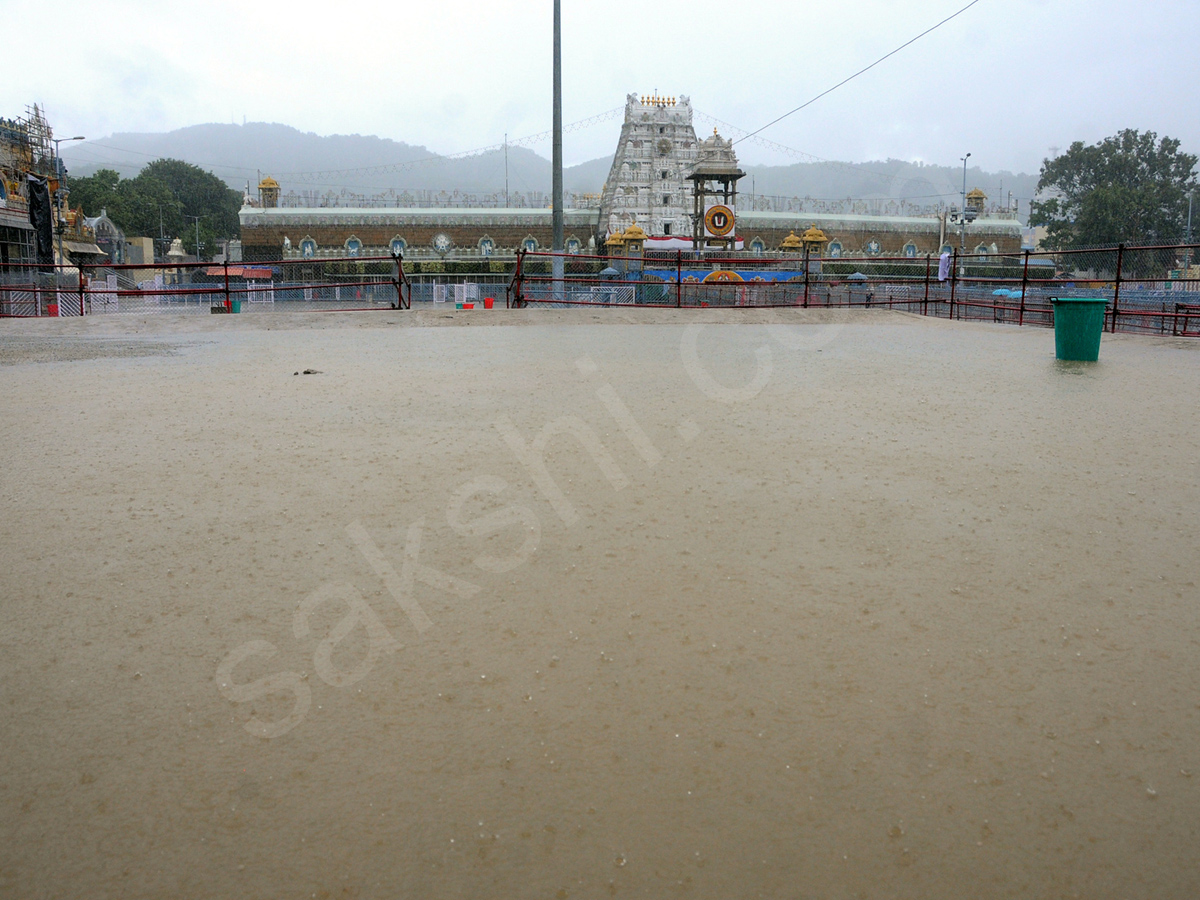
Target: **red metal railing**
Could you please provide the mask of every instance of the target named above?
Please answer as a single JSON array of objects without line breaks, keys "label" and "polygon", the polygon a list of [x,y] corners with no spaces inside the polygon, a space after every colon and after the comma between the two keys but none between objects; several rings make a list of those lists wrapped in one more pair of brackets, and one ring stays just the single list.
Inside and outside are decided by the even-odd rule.
[{"label": "red metal railing", "polygon": [[[1116,331],[1200,337],[1200,278],[1187,279],[1195,270],[1184,267],[1200,257],[1200,245],[1120,247],[1052,253],[1027,251],[1015,255],[950,253],[944,264],[935,256],[814,259],[779,254],[710,256],[681,251],[630,258],[529,252],[519,253],[508,276],[448,272],[439,260],[416,263],[423,284],[414,286],[402,261],[387,256],[281,260],[244,263],[60,267],[0,264],[0,316],[178,313],[248,310],[379,310],[411,308],[413,298],[434,299],[445,294],[428,293],[428,278],[445,284],[508,278],[502,288],[507,306],[784,307],[880,307],[945,318],[1047,326],[1053,323],[1052,297],[1091,296],[1106,299],[1106,328]],[[562,263],[562,280],[555,278],[555,260]]]},{"label": "red metal railing", "polygon": [[43,316],[136,313],[188,313],[231,312],[245,306],[309,311],[409,309],[411,302],[411,285],[400,261],[387,256],[328,260],[277,261],[248,264],[226,263],[189,263],[174,265],[41,266],[18,264],[0,265],[0,316]]},{"label": "red metal railing", "polygon": [[[1086,296],[1105,298],[1107,330],[1196,337],[1200,329],[1200,280],[1181,277],[1189,272],[1171,272],[1173,262],[1195,260],[1200,245],[1121,247],[1051,253],[1028,251],[1010,255],[950,253],[940,279],[940,259],[930,256],[811,260],[807,267],[802,257],[700,256],[685,252],[629,258],[543,253],[520,253],[510,292],[511,305],[560,307],[610,305],[697,307],[883,307],[945,318],[1025,325],[1053,325],[1053,298]],[[552,272],[556,256],[564,261],[564,274],[560,282]]]}]

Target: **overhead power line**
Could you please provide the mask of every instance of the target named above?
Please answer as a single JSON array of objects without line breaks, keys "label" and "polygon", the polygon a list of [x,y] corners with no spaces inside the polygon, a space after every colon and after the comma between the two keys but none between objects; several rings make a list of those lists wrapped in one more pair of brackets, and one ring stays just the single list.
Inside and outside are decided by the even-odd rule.
[{"label": "overhead power line", "polygon": [[748,130],[732,124],[699,110],[694,110],[694,117],[724,129],[729,136],[741,135],[737,140],[752,138],[753,142],[759,145],[804,162],[833,162],[823,158],[779,143],[756,135],[752,135]]},{"label": "overhead power line", "polygon": [[949,22],[962,14],[982,0],[973,0],[954,13],[898,47],[804,103],[735,141],[735,143],[751,138],[784,119],[802,110],[853,80]]},{"label": "overhead power line", "polygon": [[[816,163],[844,170],[855,174],[866,175],[894,184],[902,178],[909,179],[913,177],[912,172],[886,172],[875,169],[870,162],[860,163],[852,163],[824,158],[770,140],[706,113],[696,110],[695,117],[725,129],[728,136],[742,135],[733,142],[748,139],[759,145],[807,163]],[[955,190],[942,193],[905,198],[910,200],[915,199],[936,198],[959,196]],[[825,199],[845,199],[843,198],[809,198],[814,200]]]}]

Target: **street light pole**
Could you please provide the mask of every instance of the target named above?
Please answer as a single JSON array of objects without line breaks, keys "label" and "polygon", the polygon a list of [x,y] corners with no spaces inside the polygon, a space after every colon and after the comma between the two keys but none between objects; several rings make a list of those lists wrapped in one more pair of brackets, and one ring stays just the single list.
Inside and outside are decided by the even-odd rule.
[{"label": "street light pole", "polygon": [[65,168],[62,164],[60,154],[60,144],[66,142],[87,140],[84,136],[76,136],[71,138],[59,139],[50,138],[55,145],[54,159],[56,180],[58,181],[58,187],[55,193],[56,219],[56,229],[58,240],[58,262],[60,269],[63,263],[63,252],[62,237],[65,225],[62,213],[62,203],[64,190],[66,182],[65,173]]},{"label": "street light pole", "polygon": [[196,252],[196,262],[200,263],[200,253],[199,220],[202,218],[207,217],[207,214],[199,215],[190,215],[184,214],[184,218],[193,218],[195,223],[196,237],[196,242],[195,246]]},{"label": "street light pole", "polygon": [[557,299],[561,299],[563,287],[564,261],[561,255],[564,249],[563,149],[562,142],[562,79],[561,56],[561,0],[553,0],[553,47],[552,178],[552,236],[554,291]]},{"label": "street light pole", "polygon": [[967,161],[972,154],[968,152],[965,157],[961,158],[963,163],[963,176],[962,199],[961,215],[960,236],[960,250],[965,257],[965,236],[966,214],[966,205],[965,201],[966,193],[966,183]]}]

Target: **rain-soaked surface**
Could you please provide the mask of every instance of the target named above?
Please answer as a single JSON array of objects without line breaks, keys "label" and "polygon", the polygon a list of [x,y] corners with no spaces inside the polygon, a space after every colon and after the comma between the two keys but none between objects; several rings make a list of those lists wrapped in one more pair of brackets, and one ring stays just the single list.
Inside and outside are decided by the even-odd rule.
[{"label": "rain-soaked surface", "polygon": [[529,327],[417,328],[317,326],[123,334],[170,345],[171,354],[36,353],[0,368],[2,614],[0,635],[0,897],[725,898],[1195,897],[1200,894],[1196,825],[1200,820],[1199,345],[1106,336],[1098,365],[1056,364],[1050,331],[858,316],[833,325],[571,325],[554,314]]}]

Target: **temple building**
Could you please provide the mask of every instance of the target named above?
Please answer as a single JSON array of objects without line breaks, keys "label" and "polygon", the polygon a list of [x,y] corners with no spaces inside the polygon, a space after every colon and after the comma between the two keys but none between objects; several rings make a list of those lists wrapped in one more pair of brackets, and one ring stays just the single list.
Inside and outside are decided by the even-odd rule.
[{"label": "temple building", "polygon": [[52,260],[46,257],[51,248],[38,246],[45,243],[45,233],[39,238],[30,217],[31,193],[40,194],[33,198],[35,204],[47,205],[46,215],[54,218],[48,207],[54,194],[58,190],[60,174],[52,150],[52,131],[42,111],[34,104],[23,118],[0,118],[0,265]]},{"label": "temple building", "polygon": [[[941,215],[899,215],[896,201],[817,201],[779,198],[771,205],[737,203],[737,182],[743,175],[732,142],[716,133],[702,141],[696,135],[690,98],[628,94],[620,136],[602,193],[570,197],[564,211],[566,252],[602,255],[621,243],[620,236],[636,226],[647,253],[685,251],[742,252],[754,255],[787,252],[786,239],[814,228],[826,235],[821,254],[827,258],[920,257],[953,249],[965,239],[966,252],[1009,255],[1021,252],[1021,223],[1008,211],[987,211],[984,193],[974,190],[966,198],[978,215],[962,234]],[[548,205],[504,206],[473,202],[460,205],[334,206],[295,206],[283,201],[281,185],[268,175],[259,185],[257,198],[248,193],[240,215],[243,254],[246,261],[403,255],[406,259],[476,261],[481,267],[505,270],[519,251],[550,250],[552,238],[552,211]]]},{"label": "temple building", "polygon": [[599,210],[597,238],[623,232],[636,222],[649,236],[686,238],[689,248],[692,233],[693,191],[689,178],[697,158],[699,144],[693,126],[693,111],[688,97],[661,97],[656,94],[642,100],[635,93],[627,96],[625,116],[610,172],[602,193]]}]

